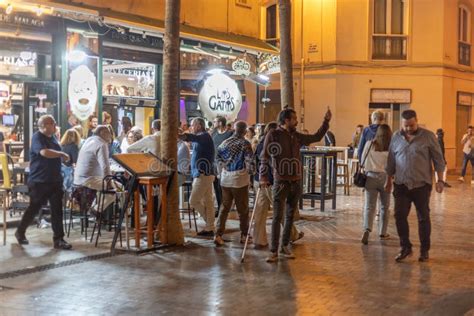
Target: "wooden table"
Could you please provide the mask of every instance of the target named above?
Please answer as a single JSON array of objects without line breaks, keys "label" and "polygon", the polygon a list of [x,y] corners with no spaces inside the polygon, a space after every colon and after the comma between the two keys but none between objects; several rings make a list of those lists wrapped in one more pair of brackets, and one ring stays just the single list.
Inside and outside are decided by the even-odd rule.
[{"label": "wooden table", "polygon": [[[147,198],[146,210],[147,214],[147,248],[149,249],[153,248],[154,236],[155,229],[154,226],[155,219],[154,218],[154,210],[153,187],[156,186],[160,186],[161,204],[161,217],[158,226],[159,239],[162,244],[167,244],[167,187],[168,177],[138,177],[138,185],[144,185],[146,190]],[[140,195],[138,186],[134,193],[134,211],[135,233],[135,244],[138,249],[140,249],[140,207]]]}]

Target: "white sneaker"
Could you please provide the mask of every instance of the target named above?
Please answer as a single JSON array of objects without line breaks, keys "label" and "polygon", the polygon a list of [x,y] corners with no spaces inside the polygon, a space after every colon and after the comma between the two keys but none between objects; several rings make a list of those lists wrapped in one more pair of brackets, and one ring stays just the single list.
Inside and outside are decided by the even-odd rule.
[{"label": "white sneaker", "polygon": [[459,180],[457,181],[464,182],[464,177],[461,177],[457,179]]},{"label": "white sneaker", "polygon": [[287,246],[282,246],[280,250],[280,254],[284,255],[282,256],[288,259],[295,259],[295,256]]}]

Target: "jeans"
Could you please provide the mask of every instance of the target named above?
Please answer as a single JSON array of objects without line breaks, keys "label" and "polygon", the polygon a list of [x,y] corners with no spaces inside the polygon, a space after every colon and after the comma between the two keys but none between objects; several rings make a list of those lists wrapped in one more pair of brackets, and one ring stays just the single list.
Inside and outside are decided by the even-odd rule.
[{"label": "jeans", "polygon": [[[273,199],[271,188],[259,188],[259,182],[254,181],[254,188],[260,191],[256,200],[254,219],[253,240],[254,244],[257,245],[264,246],[268,244],[267,234],[266,229],[266,224],[268,212],[271,206]],[[297,240],[299,236],[299,232],[294,224],[293,224],[291,229],[290,240],[293,241]]]},{"label": "jeans", "polygon": [[196,210],[203,218],[206,224],[204,231],[214,231],[215,227],[214,222],[215,218],[214,209],[214,205],[212,193],[212,184],[214,180],[214,175],[204,175],[202,174],[198,177],[193,179],[192,187],[192,191],[190,197],[190,206]]},{"label": "jeans", "polygon": [[386,235],[389,217],[390,193],[385,192],[384,185],[387,177],[386,173],[382,173],[368,172],[365,188],[365,201],[363,219],[364,217],[364,230],[372,231],[373,223],[377,202],[377,197],[379,197],[380,220],[378,227],[379,235]]},{"label": "jeans", "polygon": [[474,181],[474,155],[464,153],[464,157],[463,161],[462,166],[461,176],[464,177],[466,174],[468,162],[472,163],[471,164],[472,170],[471,169],[472,174],[472,178]]},{"label": "jeans", "polygon": [[271,235],[272,237],[271,252],[278,252],[280,233],[280,226],[285,213],[285,219],[282,240],[282,246],[286,246],[289,244],[290,240],[291,229],[293,225],[295,209],[296,211],[301,193],[300,181],[281,181],[275,180],[272,188],[273,198],[273,203],[274,211],[273,209],[272,231]]},{"label": "jeans", "polygon": [[224,234],[226,221],[234,200],[239,215],[241,235],[247,235],[248,231],[249,221],[248,190],[248,186],[243,186],[245,187],[238,188],[222,187],[222,203],[217,222],[217,230],[216,235],[221,236]]},{"label": "jeans", "polygon": [[393,194],[395,202],[395,217],[397,230],[400,240],[400,246],[403,248],[411,248],[412,245],[409,239],[409,226],[407,218],[409,214],[412,202],[415,204],[418,221],[418,230],[421,247],[420,251],[429,251],[430,247],[430,241],[431,227],[429,202],[432,186],[429,184],[409,190],[405,185],[394,184],[394,190]]},{"label": "jeans", "polygon": [[63,221],[62,223],[63,215],[62,203],[63,195],[63,186],[62,182],[56,182],[54,183],[28,183],[29,190],[30,204],[24,213],[18,228],[18,232],[20,235],[24,235],[28,226],[31,224],[34,218],[38,213],[42,206],[49,200],[51,211],[51,222],[53,233],[53,241],[61,240],[64,236]]}]

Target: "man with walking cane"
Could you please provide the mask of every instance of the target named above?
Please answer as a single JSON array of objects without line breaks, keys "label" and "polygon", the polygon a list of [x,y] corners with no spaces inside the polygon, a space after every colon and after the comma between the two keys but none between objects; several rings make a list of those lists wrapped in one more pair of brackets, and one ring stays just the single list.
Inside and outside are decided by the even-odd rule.
[{"label": "man with walking cane", "polygon": [[316,133],[307,135],[296,131],[297,121],[296,112],[290,108],[286,108],[279,113],[278,120],[279,127],[267,135],[265,139],[263,151],[261,157],[261,171],[260,186],[265,187],[269,185],[269,180],[266,174],[265,169],[271,161],[273,168],[274,182],[272,190],[273,192],[273,215],[271,239],[271,252],[266,262],[278,262],[278,257],[280,230],[280,226],[285,213],[285,219],[280,254],[289,259],[295,259],[294,255],[288,247],[290,240],[290,236],[294,213],[297,207],[301,192],[300,181],[302,174],[302,167],[300,159],[300,150],[301,146],[310,144],[321,140],[329,128],[329,122],[332,116],[331,111],[328,109],[325,115],[322,125]]}]

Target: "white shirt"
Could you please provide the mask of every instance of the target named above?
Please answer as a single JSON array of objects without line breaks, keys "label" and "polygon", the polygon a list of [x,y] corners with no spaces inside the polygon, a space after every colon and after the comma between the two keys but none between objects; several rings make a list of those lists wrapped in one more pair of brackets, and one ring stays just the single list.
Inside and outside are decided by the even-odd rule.
[{"label": "white shirt", "polygon": [[126,152],[128,153],[145,152],[151,151],[154,155],[159,156],[161,155],[160,150],[160,132],[155,132],[154,134],[146,136],[134,143],[130,145],[126,148]]},{"label": "white shirt", "polygon": [[110,168],[108,143],[99,136],[91,136],[84,143],[79,153],[74,173],[74,185],[83,185],[86,180],[91,177],[104,177],[111,174]]},{"label": "white shirt", "polygon": [[465,134],[462,139],[462,141],[467,140],[464,144],[463,148],[463,152],[467,155],[470,154],[472,146],[473,146],[472,142],[474,137],[472,136],[468,136],[468,134]]},{"label": "white shirt", "polygon": [[240,188],[249,185],[250,181],[250,176],[247,170],[245,169],[234,171],[227,171],[226,169],[222,169],[220,176],[220,183],[222,187],[236,188]]},{"label": "white shirt", "polygon": [[[360,157],[361,164],[365,158],[364,167],[366,172],[385,173],[385,168],[387,164],[388,156],[388,151],[380,152],[376,151],[373,145],[371,146],[373,140],[366,142],[363,152],[362,157]],[[370,146],[370,153],[368,151]]]}]

